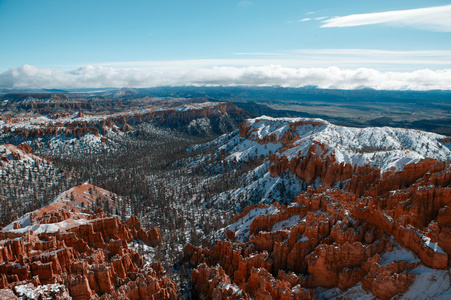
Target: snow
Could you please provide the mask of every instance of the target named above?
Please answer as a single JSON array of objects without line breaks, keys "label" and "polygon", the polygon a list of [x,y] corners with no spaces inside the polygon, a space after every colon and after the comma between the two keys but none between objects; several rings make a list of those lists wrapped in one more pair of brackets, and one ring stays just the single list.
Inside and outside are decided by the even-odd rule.
[{"label": "snow", "polygon": [[36,297],[35,292],[35,288],[33,284],[31,283],[28,284],[16,286],[14,288],[15,291],[18,295],[30,298],[34,298]]},{"label": "snow", "polygon": [[242,293],[242,291],[234,284],[228,284],[224,282],[221,282],[218,287],[222,289],[228,290],[232,290],[233,292],[233,294],[237,294],[237,295]]},{"label": "snow", "polygon": [[[270,203],[277,201],[280,203],[289,203],[294,199],[296,194],[306,190],[306,184],[295,175],[288,172],[283,173],[281,176],[276,177],[272,177],[269,172],[269,162],[266,162],[250,171],[246,174],[242,184],[238,188],[223,192],[212,198],[211,202],[217,205],[242,198],[251,201],[247,204]],[[282,187],[284,190],[284,195],[281,195]]]},{"label": "snow", "polygon": [[70,195],[70,193],[73,189],[74,188],[69,189],[71,190],[65,191],[61,193],[56,197],[55,198],[52,202],[49,203],[52,204],[60,201],[69,200],[68,195]]},{"label": "snow", "polygon": [[[53,233],[57,232],[61,229],[63,230],[67,228],[70,224],[66,221],[62,221],[62,222],[46,224],[23,225],[23,223],[21,224],[21,228],[17,229],[13,229],[14,223],[9,224],[2,230],[7,231],[14,233],[22,233],[22,234],[27,232],[32,231],[36,234],[45,233]],[[76,220],[71,220],[72,223],[70,227],[72,227],[75,225],[82,225],[88,223],[87,219],[78,219]]]},{"label": "snow", "polygon": [[30,226],[31,222],[31,221],[30,217],[31,213],[32,212],[27,213],[15,221],[9,224],[2,229],[5,231],[13,230],[14,228],[14,224],[17,223],[18,223],[21,228],[28,226]]},{"label": "snow", "polygon": [[409,272],[418,274],[415,278],[413,283],[410,287],[409,290],[400,297],[399,300],[432,299],[441,299],[439,300],[451,299],[451,269],[445,270],[432,269],[427,267],[423,265],[420,265]]},{"label": "snow", "polygon": [[[249,139],[245,139],[234,133],[229,135],[229,140],[221,137],[221,141],[226,142],[220,147],[231,154],[226,158],[231,161],[241,161],[261,155],[267,156],[271,153],[276,153],[280,156],[284,155],[289,159],[307,155],[311,145],[315,142],[326,145],[324,150],[317,148],[317,155],[325,157],[333,154],[338,163],[345,163],[360,166],[368,164],[385,172],[393,169],[397,171],[402,170],[406,164],[414,163],[425,158],[431,158],[443,161],[451,159],[451,150],[444,144],[440,140],[446,136],[417,130],[385,127],[354,128],[335,125],[321,119],[299,118],[272,118],[263,116],[255,119],[250,119],[246,121],[250,127],[250,134]],[[301,124],[294,128],[294,133],[299,135],[299,139],[293,142],[294,147],[285,150],[280,142],[282,137],[290,128],[290,123],[298,122]],[[257,143],[270,135],[276,136],[276,143],[261,144]]]},{"label": "snow", "polygon": [[302,242],[306,242],[310,240],[308,237],[304,236],[298,241]]},{"label": "snow", "polygon": [[17,148],[16,146],[8,144],[3,144],[5,145],[0,145],[0,154],[3,154],[10,161],[16,161],[16,159],[13,157],[12,152],[19,154],[20,158],[17,160],[22,163],[29,165],[33,164],[36,161],[41,161],[42,159],[32,154],[28,154]]},{"label": "snow", "polygon": [[61,291],[65,290],[65,286],[61,284],[54,284],[40,285],[36,287],[31,283],[27,283],[29,284],[19,285],[14,287],[15,293],[23,299],[43,299],[50,294],[57,294],[61,293]]},{"label": "snow", "polygon": [[423,235],[422,238],[423,242],[424,240],[425,245],[432,249],[433,251],[438,253],[447,254],[438,244],[437,242],[434,243],[429,240],[431,240],[430,238]]},{"label": "snow", "polygon": [[420,259],[411,251],[404,248],[397,242],[395,240],[393,237],[390,237],[390,242],[393,246],[393,250],[389,252],[385,252],[380,256],[381,260],[380,265],[390,264],[396,260],[410,262],[408,263],[420,262]]},{"label": "snow", "polygon": [[246,161],[250,159],[254,159],[259,157],[262,155],[266,157],[271,153],[275,152],[282,148],[282,144],[280,143],[273,144],[271,143],[263,145],[257,143],[256,141],[248,140],[241,138],[237,137],[231,142],[235,142],[236,146],[231,151],[228,149],[231,145],[227,144],[219,148],[219,151],[223,149],[227,152],[233,153],[227,157],[227,160],[232,161]]},{"label": "snow", "polygon": [[[49,147],[50,151],[57,153],[63,152],[64,153],[69,153],[82,152],[86,153],[99,152],[108,148],[108,147],[113,145],[102,142],[101,138],[91,133],[87,133],[80,138],[71,137],[67,137],[63,135],[60,135],[56,137],[52,137],[47,143]],[[115,135],[120,135],[120,132]]]},{"label": "snow", "polygon": [[[84,213],[78,212],[75,214],[75,218],[71,218],[60,222],[45,224],[32,224],[31,219],[31,214],[41,215],[47,208],[58,209],[62,207],[57,205],[57,202],[70,201],[69,196],[73,193],[75,198],[91,199],[87,192],[92,185],[85,182],[81,185],[76,186],[66,191],[61,193],[46,207],[27,213],[15,221],[9,224],[3,228],[3,231],[7,231],[13,233],[21,233],[21,234],[32,231],[34,234],[47,233],[52,233],[71,228],[75,226],[86,224],[91,221],[87,220],[88,215]],[[93,187],[97,195],[102,196],[102,195],[110,199],[111,195],[104,189]],[[14,224],[18,224],[20,228],[14,229]]]},{"label": "snow", "polygon": [[306,219],[306,217],[305,217],[301,219],[299,215],[295,215],[286,220],[281,221],[273,225],[271,232],[273,232],[281,230],[285,227],[291,227],[298,224]]},{"label": "snow", "polygon": [[228,229],[235,231],[236,239],[244,242],[248,240],[250,235],[250,226],[256,217],[263,215],[266,215],[278,213],[279,211],[275,206],[271,206],[267,208],[257,208],[250,210],[248,214],[234,223],[228,226],[227,230]]},{"label": "snow", "polygon": [[194,129],[199,128],[203,130],[204,131],[208,131],[211,125],[210,119],[206,118],[201,118],[197,119],[193,119],[187,126],[187,129]]},{"label": "snow", "polygon": [[[417,274],[412,284],[406,293],[397,295],[396,299],[401,300],[410,300],[435,299],[439,300],[451,299],[451,269],[446,270],[432,269],[421,264],[408,272]],[[316,288],[318,299],[337,299],[341,296],[341,299],[374,299],[374,296],[364,291],[361,287],[361,283],[358,284],[345,291],[343,291],[338,288],[328,289],[320,288]],[[403,248],[391,237],[390,241],[393,245],[393,251],[386,252],[381,255],[381,265],[389,264],[395,261],[404,261],[412,263],[421,262],[419,258],[412,252]]]},{"label": "snow", "polygon": [[[7,124],[5,123],[8,127],[14,130],[19,128],[34,129],[44,126],[50,126],[55,127],[67,125],[74,121],[80,122],[96,122],[113,118],[118,118],[124,116],[134,116],[136,113],[145,114],[157,111],[175,110],[177,111],[198,110],[206,108],[212,108],[225,103],[223,102],[210,102],[197,103],[190,103],[182,104],[176,107],[153,107],[131,111],[99,115],[85,115],[81,117],[76,113],[66,117],[60,117],[56,119],[46,116],[15,118],[14,121]],[[180,98],[179,100],[190,101],[189,99]]]},{"label": "snow", "polygon": [[374,295],[363,290],[360,281],[359,283],[345,291],[342,290],[337,287],[330,289],[320,288],[316,288],[317,295],[317,299],[320,300],[332,299],[351,300],[357,299],[362,300],[373,300],[375,299]]},{"label": "snow", "polygon": [[191,103],[178,106],[176,109],[178,111],[197,110],[205,108],[212,108],[221,104],[225,102],[203,102],[201,103]]},{"label": "snow", "polygon": [[147,245],[141,241],[139,240],[135,240],[128,243],[128,247],[138,253],[140,253],[143,258],[144,265],[151,265],[155,260],[155,248],[152,247]]}]

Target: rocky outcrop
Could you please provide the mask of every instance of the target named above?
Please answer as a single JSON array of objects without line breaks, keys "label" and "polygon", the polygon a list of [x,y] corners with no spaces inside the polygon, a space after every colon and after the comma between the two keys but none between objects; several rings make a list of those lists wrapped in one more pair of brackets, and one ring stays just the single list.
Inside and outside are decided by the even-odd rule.
[{"label": "rocky outcrop", "polygon": [[385,247],[385,242],[379,241],[369,245],[364,245],[360,242],[356,242],[352,244],[346,243],[339,246],[322,244],[315,248],[313,252],[307,256],[308,272],[311,276],[307,280],[307,286],[315,287],[318,286],[329,288],[338,286],[340,279],[345,282],[340,285],[343,286],[347,286],[346,281],[355,274],[350,275],[342,272],[347,270],[361,267],[366,261],[375,255],[384,251]]},{"label": "rocky outcrop", "polygon": [[252,297],[256,299],[293,299],[300,300],[315,299],[315,294],[314,290],[302,288],[300,284],[298,284],[292,287],[290,283],[282,280],[275,280],[273,276],[265,269],[260,269],[252,268],[251,273],[246,288],[246,292]]},{"label": "rocky outcrop", "polygon": [[240,289],[237,285],[231,283],[229,276],[226,275],[224,271],[221,266],[214,267],[210,267],[206,264],[202,263],[196,269],[192,270],[191,277],[192,275],[192,283],[195,288],[197,294],[205,296],[206,299],[242,299],[244,293]]},{"label": "rocky outcrop", "polygon": [[205,297],[205,299],[247,299],[251,298],[256,299],[293,299],[302,300],[315,299],[315,291],[305,289],[298,285],[292,288],[290,284],[284,281],[279,280],[275,280],[273,276],[264,268],[252,268],[247,282],[238,285],[230,281],[230,277],[225,272],[221,266],[211,267],[202,262],[196,269],[192,270],[192,281],[197,293]]},{"label": "rocky outcrop", "polygon": [[141,240],[145,243],[154,247],[161,244],[161,236],[160,232],[157,228],[153,228],[147,231],[146,232],[143,228],[142,230],[141,224],[136,216],[132,216],[126,223],[132,230],[136,231],[135,235]]},{"label": "rocky outcrop", "polygon": [[96,297],[96,293],[93,290],[92,291],[87,278],[85,275],[74,275],[76,276],[71,276],[68,282],[69,290],[70,294],[72,295],[76,295],[76,297],[80,300],[87,300],[92,299]]},{"label": "rocky outcrop", "polygon": [[362,281],[362,288],[381,299],[389,299],[401,292],[406,292],[414,279],[416,274],[408,272],[417,266],[419,263],[412,263],[401,261],[396,261],[380,266],[380,258],[377,254],[372,260],[369,260],[361,267],[368,272]]},{"label": "rocky outcrop", "polygon": [[327,155],[318,155],[318,153],[324,154],[327,150],[325,145],[317,142],[312,142],[305,156],[299,156],[290,160],[285,156],[279,156],[276,154],[272,154],[268,157],[271,163],[270,168],[270,172],[271,176],[275,177],[281,174],[286,170],[288,170],[304,181],[309,185],[313,183],[319,177],[324,186],[332,186],[336,183],[349,179],[355,171],[356,167],[349,164],[337,163],[333,154]]},{"label": "rocky outcrop", "polygon": [[[75,210],[61,209],[53,212],[50,207],[58,207],[58,201],[49,206],[30,214],[28,218],[31,224],[20,225],[20,219],[15,224],[0,231],[0,288],[12,290],[15,295],[22,297],[21,292],[37,290],[41,298],[64,299],[96,299],[102,295],[102,299],[176,299],[176,284],[163,275],[164,270],[158,262],[148,265],[144,264],[143,257],[128,246],[128,242],[140,240],[149,245],[157,245],[162,242],[158,229],[144,230],[136,217],[132,217],[126,222],[121,222],[118,217],[108,217],[102,212],[87,216],[86,210],[81,214]],[[75,202],[85,196],[86,187],[72,190],[71,196]],[[42,226],[57,226],[57,230],[52,227],[47,227],[42,232],[36,231]],[[62,287],[61,289],[46,290],[45,286]]]}]

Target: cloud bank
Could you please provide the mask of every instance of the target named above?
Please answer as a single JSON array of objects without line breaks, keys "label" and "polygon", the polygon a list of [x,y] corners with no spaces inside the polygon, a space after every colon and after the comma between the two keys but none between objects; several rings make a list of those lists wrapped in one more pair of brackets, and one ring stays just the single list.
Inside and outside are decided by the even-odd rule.
[{"label": "cloud bank", "polygon": [[272,86],[293,87],[314,86],[327,89],[351,89],[370,88],[380,90],[432,90],[436,89],[451,90],[451,69],[437,70],[424,69],[411,72],[382,72],[374,69],[362,68],[352,70],[335,67],[321,68],[291,68],[274,65],[250,67],[216,67],[174,71],[158,71],[146,68],[110,68],[99,66],[85,66],[74,70],[44,69],[28,65],[24,65],[17,68],[12,68],[0,74],[0,88],[57,88],[61,89],[80,88],[130,87],[183,86]]},{"label": "cloud bank", "polygon": [[404,10],[391,11],[375,13],[358,14],[354,14],[340,17],[336,17],[323,21],[324,24],[320,27],[346,27],[367,25],[376,24],[385,24],[399,26],[410,26],[422,29],[436,31],[451,32],[451,5],[446,5],[444,6],[430,7],[424,8]]},{"label": "cloud bank", "polygon": [[401,51],[370,49],[296,49],[276,52],[237,53],[231,58],[183,60],[153,61],[138,61],[104,62],[99,64],[95,64],[96,66],[130,68],[152,68],[153,70],[168,71],[182,68],[187,69],[201,69],[210,68],[213,66],[228,66],[239,67],[258,66],[279,65],[294,68],[326,68],[331,66],[335,66],[346,69],[356,69],[362,67],[388,71],[412,71],[425,68],[436,69],[434,70],[451,68],[451,50],[417,50]]}]

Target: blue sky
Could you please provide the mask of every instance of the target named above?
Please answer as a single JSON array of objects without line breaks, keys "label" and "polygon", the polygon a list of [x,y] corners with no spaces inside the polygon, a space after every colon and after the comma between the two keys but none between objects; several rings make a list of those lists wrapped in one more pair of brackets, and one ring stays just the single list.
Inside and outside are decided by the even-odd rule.
[{"label": "blue sky", "polygon": [[[418,70],[442,71],[451,69],[451,1],[435,0],[422,1],[414,0],[345,1],[255,0],[200,1],[172,0],[124,1],[82,0],[73,1],[61,0],[0,0],[0,87],[25,86],[44,86],[50,86],[46,83],[33,81],[33,76],[88,76],[103,78],[121,70],[134,77],[137,86],[152,86],[160,84],[185,84],[181,76],[199,76],[198,84],[203,84],[206,71],[209,77],[220,76],[210,84],[216,84],[228,74],[224,68],[236,70],[232,81],[237,83],[236,71],[258,72],[284,72],[285,68],[300,70],[316,68],[354,71],[360,68],[366,68],[376,72],[401,72],[410,74]],[[134,86],[134,81],[103,81],[95,84],[125,85]],[[168,77],[166,81],[148,81],[159,75]],[[271,85],[271,79],[261,84]],[[63,81],[54,86],[65,86]],[[347,88],[359,87],[358,83]],[[404,84],[400,88],[411,88]]]}]

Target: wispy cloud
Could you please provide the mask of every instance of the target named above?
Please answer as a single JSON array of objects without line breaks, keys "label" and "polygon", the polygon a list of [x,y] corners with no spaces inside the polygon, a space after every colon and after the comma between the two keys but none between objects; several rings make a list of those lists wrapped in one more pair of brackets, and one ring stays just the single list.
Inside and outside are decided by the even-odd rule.
[{"label": "wispy cloud", "polygon": [[451,69],[433,71],[428,69],[409,72],[383,72],[372,69],[362,68],[352,70],[335,67],[323,68],[292,68],[275,65],[239,67],[222,67],[196,68],[174,71],[157,71],[151,68],[116,68],[97,66],[86,66],[73,70],[49,69],[42,69],[29,65],[25,65],[17,68],[12,68],[0,74],[0,88],[91,88],[114,87],[144,87],[167,86],[271,86],[293,87],[314,86],[321,88],[349,89],[370,88],[384,90],[421,90],[442,89],[451,90]]},{"label": "wispy cloud", "polygon": [[237,53],[236,55],[243,56],[250,60],[252,65],[279,64],[284,66],[299,67],[321,67],[336,66],[344,68],[355,68],[364,67],[388,70],[397,70],[410,71],[422,68],[451,68],[451,50],[416,50],[402,51],[371,49],[298,49],[268,53]]},{"label": "wispy cloud", "polygon": [[[372,68],[383,71],[411,71],[424,68],[437,69],[444,69],[451,68],[451,50],[409,50],[403,51],[368,49],[294,49],[271,52],[242,52],[234,53],[232,57],[228,58],[203,59],[132,61],[101,62],[97,63],[92,62],[84,64],[96,67],[129,68],[150,68],[156,71],[174,71],[186,69],[209,68],[215,66],[245,67],[250,66],[280,65],[285,67],[302,68],[314,68],[334,66],[347,69],[354,69],[362,67]],[[66,70],[78,68],[81,65],[57,65],[48,67],[55,68],[61,68]],[[0,72],[7,69],[0,70]]]},{"label": "wispy cloud", "polygon": [[444,5],[446,6],[441,6],[404,10],[391,11],[374,13],[354,14],[340,17],[336,17],[323,21],[325,23],[320,27],[344,27],[359,26],[375,24],[385,24],[397,26],[410,26],[426,30],[436,31],[451,32],[451,5]]},{"label": "wispy cloud", "polygon": [[311,18],[304,18],[297,21],[298,22],[304,22],[312,20]]}]

